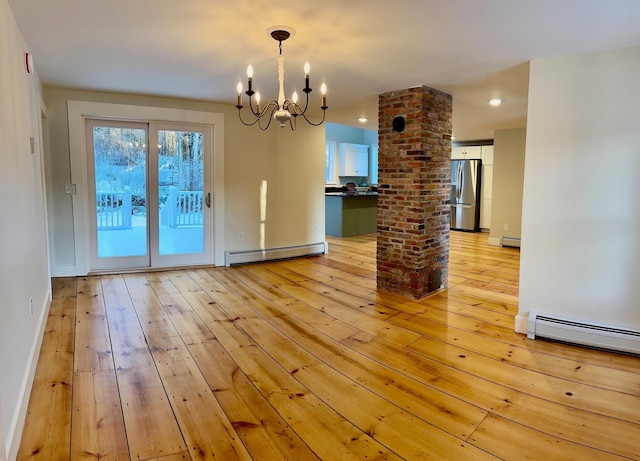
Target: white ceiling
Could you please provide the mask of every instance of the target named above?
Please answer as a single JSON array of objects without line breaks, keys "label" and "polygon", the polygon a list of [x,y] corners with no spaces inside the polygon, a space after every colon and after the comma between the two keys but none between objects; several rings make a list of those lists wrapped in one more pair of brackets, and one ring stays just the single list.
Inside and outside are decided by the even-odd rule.
[{"label": "white ceiling", "polygon": [[[311,62],[312,103],[319,105],[319,85],[324,79],[328,87],[328,121],[356,126],[359,115],[370,118],[365,128],[377,129],[377,95],[387,91],[425,85],[448,92],[454,96],[453,130],[457,140],[490,139],[495,129],[525,127],[529,59],[613,49],[640,45],[640,0],[339,0],[274,2],[265,0],[8,0],[34,60],[36,69],[44,84],[50,86],[169,96],[236,104],[235,84],[246,80],[245,71],[249,63],[255,68],[254,82],[265,98],[276,96],[277,64],[277,43],[265,33],[269,27],[281,24],[294,28],[297,34],[282,44],[286,60],[285,86],[287,93],[303,88],[303,62]],[[486,102],[495,96],[505,100],[499,108],[490,107]]]}]

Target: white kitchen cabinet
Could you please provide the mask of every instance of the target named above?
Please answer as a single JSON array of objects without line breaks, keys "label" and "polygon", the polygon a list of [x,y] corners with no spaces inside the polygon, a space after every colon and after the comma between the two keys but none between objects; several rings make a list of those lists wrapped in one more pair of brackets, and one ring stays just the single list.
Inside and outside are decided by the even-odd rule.
[{"label": "white kitchen cabinet", "polygon": [[365,145],[346,143],[339,143],[338,146],[339,170],[339,176],[351,176],[368,177],[368,164],[369,166],[368,150],[369,146]]},{"label": "white kitchen cabinet", "polygon": [[451,157],[453,160],[476,159],[482,159],[482,150],[481,146],[465,146],[461,147],[453,147]]}]

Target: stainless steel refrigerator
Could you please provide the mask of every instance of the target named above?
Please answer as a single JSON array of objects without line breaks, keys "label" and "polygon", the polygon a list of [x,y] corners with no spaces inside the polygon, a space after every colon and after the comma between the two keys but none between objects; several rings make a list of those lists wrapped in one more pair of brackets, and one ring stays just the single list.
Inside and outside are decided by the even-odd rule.
[{"label": "stainless steel refrigerator", "polygon": [[480,219],[481,164],[481,160],[452,160],[450,228],[454,230],[475,231],[480,231],[479,223]]}]

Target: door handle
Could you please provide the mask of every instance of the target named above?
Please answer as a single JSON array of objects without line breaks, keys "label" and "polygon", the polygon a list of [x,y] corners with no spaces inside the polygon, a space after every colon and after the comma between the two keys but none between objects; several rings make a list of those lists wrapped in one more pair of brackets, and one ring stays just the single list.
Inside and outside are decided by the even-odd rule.
[{"label": "door handle", "polygon": [[205,200],[205,203],[208,208],[211,208],[211,193],[207,193]]}]

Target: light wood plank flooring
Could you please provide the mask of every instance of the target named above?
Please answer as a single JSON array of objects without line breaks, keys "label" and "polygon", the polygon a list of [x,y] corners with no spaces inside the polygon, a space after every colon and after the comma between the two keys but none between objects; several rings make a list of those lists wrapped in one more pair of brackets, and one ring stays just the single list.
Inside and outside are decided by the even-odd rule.
[{"label": "light wood plank flooring", "polygon": [[528,339],[513,332],[518,297],[519,251],[487,246],[487,235],[452,232],[449,289],[417,302],[375,290],[375,235],[330,240],[329,255],[235,267],[57,279],[18,459],[67,460],[298,460],[599,460],[640,459],[640,358]]}]

